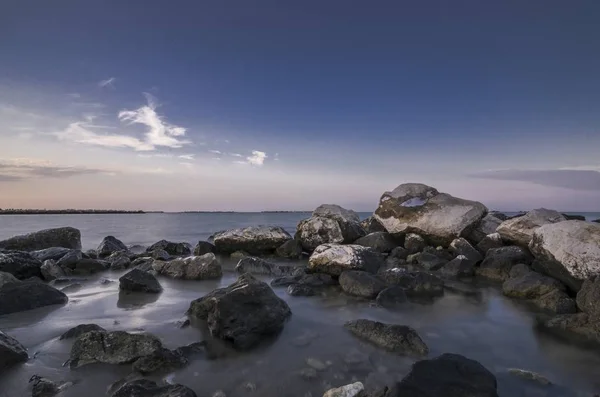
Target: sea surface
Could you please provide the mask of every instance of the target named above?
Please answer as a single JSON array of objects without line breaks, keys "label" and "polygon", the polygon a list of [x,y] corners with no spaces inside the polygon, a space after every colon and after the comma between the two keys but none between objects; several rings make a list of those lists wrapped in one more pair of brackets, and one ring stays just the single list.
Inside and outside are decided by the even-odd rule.
[{"label": "sea surface", "polygon": [[[427,303],[411,303],[398,310],[392,311],[373,306],[371,302],[346,296],[335,286],[314,297],[290,297],[284,289],[275,288],[275,293],[289,303],[293,314],[282,333],[249,352],[237,353],[225,346],[218,358],[199,355],[184,369],[149,377],[153,379],[185,384],[201,397],[209,397],[221,389],[229,397],[320,397],[326,389],[361,380],[370,391],[399,379],[407,374],[415,359],[388,353],[355,338],[342,328],[346,321],[362,318],[407,325],[416,329],[430,348],[429,358],[447,352],[458,353],[479,361],[497,376],[500,397],[536,396],[581,397],[600,392],[600,352],[540,333],[534,327],[536,309],[503,296],[498,285],[463,284],[461,288],[474,294],[447,293],[440,299]],[[109,330],[152,333],[161,339],[166,347],[173,348],[210,338],[203,324],[194,322],[187,329],[179,327],[191,302],[216,288],[228,285],[236,279],[233,260],[223,259],[224,277],[216,281],[187,281],[159,278],[165,291],[156,295],[126,295],[119,293],[118,278],[125,272],[108,272],[88,277],[66,291],[70,301],[65,305],[0,316],[0,329],[15,337],[28,348],[31,359],[26,363],[0,372],[0,397],[31,396],[28,379],[35,374],[55,380],[73,381],[74,385],[63,392],[60,397],[105,397],[108,386],[129,374],[131,366],[89,365],[73,370],[63,366],[69,357],[72,341],[60,341],[59,336],[71,327],[85,323],[95,323]],[[114,235],[128,244],[149,245],[161,239],[194,243],[219,230],[258,224],[276,224],[293,232],[298,221],[306,217],[309,213],[227,214],[203,214],[75,215],[0,216],[0,239],[32,231],[59,226],[72,226],[81,229],[84,249],[95,248],[105,235]],[[553,382],[554,386],[544,388],[508,374],[510,367],[538,372]],[[300,374],[316,361],[324,366],[307,379]],[[307,262],[296,261],[300,267]]]}]

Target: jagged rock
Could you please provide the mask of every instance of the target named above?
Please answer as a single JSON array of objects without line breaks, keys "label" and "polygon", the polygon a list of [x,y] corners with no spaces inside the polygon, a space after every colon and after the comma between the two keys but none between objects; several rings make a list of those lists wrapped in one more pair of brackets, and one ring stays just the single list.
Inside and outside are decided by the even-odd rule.
[{"label": "jagged rock", "polygon": [[553,279],[532,271],[529,271],[519,276],[511,278],[504,282],[503,287],[503,291],[504,295],[515,298],[529,300],[540,308],[552,311],[558,314],[575,313],[576,309],[575,301],[568,296],[565,291],[565,286]]},{"label": "jagged rock", "polygon": [[499,248],[503,247],[504,245],[502,238],[499,233],[495,233],[485,236],[477,245],[477,249],[485,256],[490,249]]},{"label": "jagged rock", "polygon": [[480,252],[471,245],[466,239],[462,238],[457,239],[453,240],[449,247],[450,252],[452,252],[455,256],[462,255],[472,262],[474,265],[477,264],[483,260],[483,257]]},{"label": "jagged rock", "polygon": [[96,250],[92,249],[85,251],[83,257],[87,259],[98,259],[98,256]]},{"label": "jagged rock", "polygon": [[376,297],[380,292],[386,288],[386,284],[372,274],[364,271],[351,271],[343,271],[339,278],[340,285],[343,291],[351,295],[372,299]]},{"label": "jagged rock", "polygon": [[54,260],[50,259],[44,262],[40,269],[42,276],[45,281],[50,281],[67,276],[65,272]]},{"label": "jagged rock", "polygon": [[382,253],[386,253],[391,252],[394,248],[398,247],[399,243],[393,236],[386,232],[373,232],[356,240],[353,244],[355,244],[371,248],[375,251]]},{"label": "jagged rock", "polygon": [[69,365],[74,368],[93,363],[120,364],[130,363],[140,358],[154,353],[163,348],[159,339],[149,334],[132,334],[122,331],[105,332],[103,331],[92,331],[81,334],[75,341],[71,349]]},{"label": "jagged rock", "polygon": [[379,347],[392,352],[410,355],[428,355],[429,349],[414,329],[407,326],[386,324],[379,322],[362,319],[353,321],[348,322],[343,326],[350,331],[353,335],[372,343]]},{"label": "jagged rock", "polygon": [[408,233],[417,233],[437,245],[447,246],[453,240],[469,232],[487,214],[487,209],[482,203],[456,198],[446,193],[439,193],[436,189],[422,184],[408,183],[399,186],[391,192],[385,192],[382,196],[374,216],[392,235],[404,235]]},{"label": "jagged rock", "polygon": [[301,257],[303,252],[302,246],[300,242],[296,239],[292,239],[287,241],[277,248],[276,253],[279,257],[293,259],[297,259]]},{"label": "jagged rock", "polygon": [[291,236],[282,227],[268,226],[255,226],[218,232],[211,236],[217,252],[222,253],[232,253],[236,251],[244,251],[250,254],[255,255],[271,254],[286,241],[291,240]]},{"label": "jagged rock", "polygon": [[575,291],[579,290],[584,280],[600,275],[600,225],[587,222],[573,220],[544,225],[535,230],[530,245],[530,250],[543,265],[543,273],[559,280]]},{"label": "jagged rock", "polygon": [[67,331],[60,336],[60,340],[76,338],[83,334],[87,332],[96,331],[105,332],[106,330],[96,324],[81,324],[72,328]]},{"label": "jagged rock", "polygon": [[413,233],[409,233],[405,236],[404,247],[408,252],[408,254],[415,254],[422,251],[427,245],[425,240],[420,235]]},{"label": "jagged rock", "polygon": [[360,382],[355,382],[355,383],[328,390],[322,397],[360,397],[364,389],[364,385]]},{"label": "jagged rock", "polygon": [[46,284],[39,282],[19,282],[17,283],[8,283],[0,288],[0,315],[30,310],[46,306],[65,303],[69,300],[64,293]]},{"label": "jagged rock", "polygon": [[133,371],[135,371],[145,375],[160,371],[164,371],[181,368],[188,364],[188,360],[181,354],[177,351],[173,351],[165,348],[162,348],[140,358],[135,361],[132,366]]},{"label": "jagged rock", "polygon": [[0,369],[22,362],[28,361],[28,354],[26,349],[14,338],[0,331]]},{"label": "jagged rock", "polygon": [[518,264],[530,264],[533,259],[527,250],[518,246],[507,246],[499,248],[490,249],[487,253],[479,268],[476,268],[476,275],[499,281],[504,281],[508,279],[512,267]]},{"label": "jagged rock", "polygon": [[5,284],[14,283],[19,283],[20,281],[14,276],[10,273],[0,271],[0,288],[2,288]]},{"label": "jagged rock", "polygon": [[314,287],[311,286],[306,284],[290,284],[287,289],[287,293],[291,296],[312,296],[316,295],[316,291],[315,291]]},{"label": "jagged rock", "polygon": [[192,302],[188,314],[207,321],[208,328],[213,336],[232,342],[234,346],[240,349],[250,348],[257,344],[263,337],[278,333],[283,327],[287,319],[291,314],[290,308],[283,300],[279,298],[267,284],[254,278],[251,274],[243,274],[236,282],[225,288],[217,289],[203,297]]},{"label": "jagged rock", "polygon": [[376,220],[374,216],[371,216],[367,218],[360,222],[361,227],[365,230],[366,233],[382,232],[386,232],[386,230],[384,226]]},{"label": "jagged rock", "polygon": [[431,297],[443,295],[444,289],[444,283],[442,279],[428,272],[416,271],[410,271],[400,268],[394,268],[380,273],[379,276],[388,284],[402,287],[407,295],[408,296],[427,296]]},{"label": "jagged rock", "polygon": [[193,255],[196,256],[201,256],[208,253],[216,253],[216,248],[212,243],[205,241],[199,241],[196,245],[193,251]]},{"label": "jagged rock", "polygon": [[152,252],[156,250],[162,250],[166,251],[169,255],[178,256],[184,256],[191,255],[192,252],[189,244],[185,243],[178,242],[171,242],[166,240],[162,240],[147,248],[146,252]]},{"label": "jagged rock", "polygon": [[177,279],[198,280],[216,279],[222,277],[222,269],[220,264],[214,254],[210,253],[200,256],[193,256],[185,258],[178,258],[168,262],[156,261],[152,268],[160,274],[168,277]]},{"label": "jagged rock", "polygon": [[156,278],[149,273],[138,269],[134,269],[123,275],[119,280],[119,289],[123,291],[158,293],[162,291],[162,287]]},{"label": "jagged rock", "polygon": [[0,241],[0,249],[24,251],[36,251],[56,247],[61,247],[73,249],[81,249],[81,235],[79,230],[71,227],[48,229],[39,231],[24,235],[12,237],[6,240]]},{"label": "jagged rock", "polygon": [[550,292],[538,298],[530,301],[540,308],[545,310],[551,312],[558,314],[563,314],[576,313],[577,311],[576,301],[570,297],[563,291],[557,289]]},{"label": "jagged rock", "polygon": [[323,273],[338,277],[344,270],[361,270],[376,273],[379,268],[384,264],[383,256],[369,248],[357,245],[323,244],[317,247],[309,259],[309,270],[313,272]]},{"label": "jagged rock", "polygon": [[439,273],[449,277],[471,277],[474,275],[474,271],[475,263],[463,255],[459,255],[439,269]]},{"label": "jagged rock", "polygon": [[50,248],[44,249],[30,252],[31,256],[32,256],[42,262],[48,260],[52,260],[57,261],[65,255],[71,251],[71,249],[62,247],[52,247]]},{"label": "jagged rock", "polygon": [[260,258],[254,257],[245,257],[239,261],[235,268],[236,271],[240,273],[247,273],[268,275],[277,276],[291,275],[297,267],[297,266],[274,264]]},{"label": "jagged rock", "polygon": [[393,286],[383,290],[377,295],[376,302],[379,306],[389,309],[394,309],[403,306],[407,301],[407,297],[405,292],[403,288],[398,286]]},{"label": "jagged rock", "polygon": [[471,241],[473,244],[477,244],[488,235],[496,233],[498,226],[505,220],[493,213],[489,213],[483,217],[479,223],[470,232],[467,237],[467,240]]},{"label": "jagged rock", "polygon": [[41,270],[42,263],[28,252],[18,251],[9,251],[11,250],[4,251],[0,250],[0,271],[10,273],[20,280],[27,279],[31,277],[42,277]]},{"label": "jagged rock", "polygon": [[577,306],[580,310],[588,314],[591,318],[600,319],[600,277],[594,277],[583,282],[581,289],[578,291],[576,299]]},{"label": "jagged rock", "polygon": [[557,211],[542,208],[533,210],[522,216],[504,221],[498,226],[497,231],[501,236],[503,240],[510,242],[510,243],[526,247],[528,246],[533,236],[535,230],[543,225],[566,221],[566,218]]},{"label": "jagged rock", "polygon": [[542,317],[537,319],[537,327],[563,338],[576,339],[582,342],[592,343],[596,345],[600,345],[600,320],[591,318],[587,313],[576,313],[574,314],[562,314],[549,318]]},{"label": "jagged rock", "polygon": [[345,209],[337,205],[324,204],[315,209],[310,218],[303,220],[297,225],[296,238],[305,250],[311,252],[320,245],[331,243],[348,244],[353,242],[366,234],[360,223],[360,219],[357,213],[351,210]]},{"label": "jagged rock", "polygon": [[116,252],[123,251],[128,251],[127,247],[122,241],[118,239],[113,236],[106,236],[102,241],[96,250],[98,257],[102,258],[107,257]]},{"label": "jagged rock", "polygon": [[111,397],[197,397],[196,393],[189,388],[180,384],[171,384],[159,386],[155,382],[144,379],[135,380],[126,384],[117,390]]},{"label": "jagged rock", "polygon": [[137,258],[131,262],[131,267],[134,268],[144,271],[151,271],[153,270],[153,266],[154,260],[150,257],[140,257],[138,258]]}]

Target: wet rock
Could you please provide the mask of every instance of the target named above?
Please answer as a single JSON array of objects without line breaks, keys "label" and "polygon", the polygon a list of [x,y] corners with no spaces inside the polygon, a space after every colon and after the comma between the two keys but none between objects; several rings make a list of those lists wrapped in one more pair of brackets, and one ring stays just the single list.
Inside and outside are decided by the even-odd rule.
[{"label": "wet rock", "polygon": [[145,255],[149,255],[152,259],[166,261],[170,260],[172,257],[168,252],[162,249],[156,249],[150,252],[146,252]]},{"label": "wet rock", "polygon": [[411,262],[418,264],[422,268],[426,270],[433,271],[438,270],[447,264],[449,260],[448,259],[444,259],[437,255],[432,253],[426,252],[419,252],[421,253],[414,254],[411,258]]},{"label": "wet rock", "polygon": [[598,219],[593,220],[590,222],[595,223],[600,223],[600,218]]},{"label": "wet rock", "polygon": [[513,266],[509,273],[509,278],[519,278],[523,276],[524,276],[532,271],[530,267],[530,266],[523,264],[518,264],[514,266]]},{"label": "wet rock", "polygon": [[407,297],[403,287],[393,286],[383,290],[377,295],[376,302],[379,306],[389,309],[395,309],[401,307],[405,305],[407,301]]},{"label": "wet rock", "polygon": [[408,233],[405,237],[404,247],[408,252],[408,254],[415,254],[422,251],[427,245],[425,239],[419,235],[414,233]]},{"label": "wet rock", "polygon": [[71,250],[61,258],[57,263],[58,266],[64,269],[73,268],[75,267],[77,263],[83,259],[83,255],[81,251],[79,250]]},{"label": "wet rock", "polygon": [[144,271],[149,271],[153,270],[153,268],[154,260],[150,257],[139,257],[131,262],[131,267],[134,268]]},{"label": "wet rock", "polygon": [[530,245],[530,249],[537,259],[544,263],[544,273],[565,283],[571,289],[577,292],[584,280],[600,275],[600,225],[581,221],[566,221],[558,223],[544,225],[535,230]]},{"label": "wet rock", "polygon": [[166,348],[162,348],[140,358],[135,361],[132,366],[133,371],[135,371],[145,375],[161,371],[168,371],[186,366],[188,364],[188,360],[183,355],[176,351],[172,351]]},{"label": "wet rock", "polygon": [[569,297],[565,291],[565,286],[553,279],[532,271],[530,271],[520,276],[511,278],[503,283],[503,293],[507,296],[519,299],[527,299],[539,307],[559,314],[576,313],[576,306],[574,300]]},{"label": "wet rock", "polygon": [[193,256],[185,258],[178,258],[168,262],[156,261],[152,267],[160,274],[168,277],[177,279],[196,280],[219,279],[222,275],[222,269],[220,264],[214,254],[210,253],[200,256]]},{"label": "wet rock", "polygon": [[547,378],[537,373],[530,371],[514,368],[507,370],[510,374],[526,380],[533,381],[541,385],[546,386],[552,384]]},{"label": "wet rock", "polygon": [[115,252],[110,255],[106,259],[110,264],[110,270],[121,270],[129,268],[131,264],[130,254],[124,251],[118,251],[120,252]]},{"label": "wet rock", "polygon": [[380,292],[386,288],[386,284],[372,274],[364,271],[344,271],[339,278],[340,285],[343,291],[351,295],[357,296],[370,299],[375,298]]},{"label": "wet rock", "polygon": [[158,293],[162,291],[161,285],[155,277],[147,272],[138,269],[134,269],[123,275],[119,280],[119,289],[123,291]]},{"label": "wet rock", "polygon": [[37,251],[49,248],[57,247],[61,247],[73,249],[81,249],[81,235],[79,230],[71,227],[48,229],[39,231],[24,235],[12,237],[6,240],[0,241],[0,249],[24,251]]},{"label": "wet rock", "polygon": [[217,390],[216,392],[212,394],[212,397],[227,397],[227,396],[225,392],[221,390]]},{"label": "wet rock", "polygon": [[291,240],[291,236],[282,227],[268,226],[254,226],[218,232],[211,236],[213,244],[214,244],[218,253],[232,253],[236,251],[244,251],[250,254],[255,255],[271,254],[286,241]]},{"label": "wet rock", "polygon": [[312,296],[316,295],[316,291],[315,290],[312,286],[304,284],[291,284],[293,285],[289,285],[287,289],[287,293],[291,296]]},{"label": "wet rock", "polygon": [[414,329],[407,326],[386,324],[369,320],[361,319],[348,322],[343,326],[347,329],[354,335],[384,349],[392,352],[410,355],[428,355],[429,349]]},{"label": "wet rock", "polygon": [[49,259],[44,262],[40,269],[42,276],[45,281],[51,281],[66,276],[66,274],[62,268],[53,260]]},{"label": "wet rock", "polygon": [[18,283],[9,283],[0,288],[0,315],[30,310],[46,306],[67,303],[68,299],[64,293],[44,283],[32,282],[20,282]]},{"label": "wet rock", "polygon": [[322,397],[359,397],[363,395],[364,385],[360,382],[355,382],[355,383],[328,390]]},{"label": "wet rock", "polygon": [[20,343],[14,338],[0,331],[0,369],[19,363],[28,361],[28,355],[27,351],[24,346]]},{"label": "wet rock", "polygon": [[297,259],[301,257],[303,252],[302,246],[300,242],[296,239],[292,239],[287,241],[277,248],[276,253],[279,257],[293,259]]},{"label": "wet rock", "polygon": [[474,274],[474,262],[463,255],[459,255],[439,269],[439,273],[445,276],[452,277],[460,278],[467,277],[472,277]]},{"label": "wet rock", "polygon": [[251,255],[244,251],[236,251],[230,254],[230,258],[233,260],[238,260],[238,261]]},{"label": "wet rock", "polygon": [[109,269],[110,265],[108,262],[102,260],[92,259],[82,259],[79,261],[70,268],[73,274],[83,275],[96,273],[105,271]]},{"label": "wet rock", "polygon": [[122,241],[118,239],[113,236],[106,236],[102,241],[96,250],[98,257],[102,258],[107,257],[116,252],[123,251],[127,251],[127,247]]},{"label": "wet rock", "polygon": [[388,259],[396,259],[403,260],[407,259],[407,258],[409,254],[408,250],[403,247],[399,247],[394,248],[390,253],[389,252]]},{"label": "wet rock", "polygon": [[238,273],[247,273],[277,276],[291,275],[297,267],[288,265],[280,265],[272,263],[260,258],[250,256],[244,258],[239,261],[235,268]]},{"label": "wet rock", "polygon": [[19,283],[20,281],[14,276],[10,273],[4,272],[0,272],[0,290],[5,284],[14,283]]},{"label": "wet rock", "polygon": [[283,277],[278,277],[273,279],[270,283],[271,288],[272,287],[286,287],[292,285],[298,284],[300,280],[300,276],[281,276]]},{"label": "wet rock", "polygon": [[234,346],[240,349],[250,348],[258,343],[266,336],[275,334],[281,331],[287,319],[291,314],[290,308],[283,300],[279,298],[267,284],[258,280],[249,274],[243,274],[236,282],[225,288],[217,289],[203,297],[192,302],[188,314],[207,321],[208,328],[213,336],[232,342]]},{"label": "wet rock", "polygon": [[485,236],[477,245],[477,249],[485,256],[489,250],[496,248],[500,248],[504,246],[502,239],[499,233],[495,233]]},{"label": "wet rock", "polygon": [[587,313],[577,313],[573,314],[560,314],[550,318],[541,317],[537,319],[537,327],[560,337],[572,340],[600,345],[600,321],[592,318]]},{"label": "wet rock", "polygon": [[482,203],[457,198],[445,193],[440,193],[432,187],[421,184],[410,183],[399,186],[391,192],[385,192],[382,196],[374,217],[393,235],[404,235],[408,233],[416,233],[437,245],[447,246],[453,240],[472,230],[487,213],[487,209]]},{"label": "wet rock", "polygon": [[146,252],[152,252],[156,250],[162,250],[166,251],[169,255],[176,256],[186,256],[192,254],[191,246],[187,243],[181,242],[173,242],[165,240],[160,240],[159,242],[155,243],[146,249]]},{"label": "wet rock", "polygon": [[577,311],[576,301],[569,296],[564,291],[558,290],[554,290],[532,301],[535,305],[544,310],[558,314],[563,314],[576,313]]},{"label": "wet rock", "polygon": [[37,375],[33,375],[28,382],[32,384],[32,397],[52,397],[60,393],[67,388],[73,384],[70,382],[56,382],[46,378]]},{"label": "wet rock", "polygon": [[360,222],[361,227],[365,230],[366,233],[385,232],[386,232],[386,230],[383,225],[382,225],[376,220],[374,216],[371,216],[367,218]]},{"label": "wet rock", "polygon": [[44,249],[30,252],[31,256],[32,256],[42,262],[48,260],[52,260],[57,261],[67,254],[70,250],[69,248],[59,247],[52,247],[50,248]]},{"label": "wet rock", "polygon": [[526,247],[528,246],[533,236],[535,230],[543,225],[566,221],[565,217],[556,211],[542,208],[533,210],[523,216],[507,220],[498,226],[497,231],[501,236],[503,240],[510,242],[510,243]]},{"label": "wet rock", "polygon": [[123,364],[130,363],[140,358],[154,353],[162,349],[162,344],[158,338],[148,334],[132,334],[122,331],[105,332],[101,331],[92,331],[81,334],[75,341],[72,347],[70,355],[70,364],[71,368],[75,368],[92,363]]},{"label": "wet rock", "polygon": [[353,244],[359,245],[371,248],[376,252],[385,253],[391,252],[395,248],[399,246],[398,242],[393,236],[386,232],[373,232],[356,240]]},{"label": "wet rock", "polygon": [[452,252],[455,256],[462,255],[472,262],[474,265],[477,264],[483,260],[483,257],[480,252],[471,245],[466,239],[462,238],[457,239],[453,240],[449,247],[450,252]]},{"label": "wet rock", "polygon": [[380,274],[380,277],[388,284],[398,286],[403,288],[407,296],[426,296],[433,297],[443,295],[444,291],[444,283],[442,279],[430,273],[418,271],[407,271],[403,269],[394,268]]},{"label": "wet rock", "polygon": [[27,252],[19,251],[7,251],[0,250],[0,271],[10,273],[20,280],[23,280],[32,277],[42,277],[41,270],[42,262],[37,259]]},{"label": "wet rock", "polygon": [[527,250],[518,246],[506,246],[504,247],[489,250],[479,268],[476,269],[476,274],[479,276],[498,281],[504,281],[508,279],[512,267],[518,264],[530,264],[533,259]]},{"label": "wet rock", "polygon": [[489,213],[485,216],[484,216],[474,229],[469,232],[466,239],[470,241],[474,244],[478,244],[488,235],[496,233],[497,228],[503,221],[502,217],[499,217],[493,213]]},{"label": "wet rock", "polygon": [[133,255],[143,255],[146,251],[147,247],[137,244],[133,245],[131,245],[127,247],[127,252],[131,253]]},{"label": "wet rock", "polygon": [[81,324],[77,326],[70,329],[64,333],[60,336],[60,340],[76,338],[83,334],[87,332],[96,331],[105,332],[106,330],[96,324]]},{"label": "wet rock", "polygon": [[196,393],[191,389],[185,386],[178,384],[171,384],[159,386],[159,385],[152,381],[144,379],[135,380],[126,384],[117,390],[111,397],[190,397],[197,397]]},{"label": "wet rock", "polygon": [[208,253],[216,253],[216,249],[214,245],[211,243],[207,241],[199,241],[194,248],[193,253],[194,256],[201,256]]},{"label": "wet rock", "polygon": [[309,270],[312,272],[323,273],[338,277],[344,270],[361,270],[376,273],[379,268],[384,264],[383,256],[369,248],[358,245],[323,244],[317,247],[309,259]]},{"label": "wet rock", "polygon": [[591,317],[600,319],[600,277],[593,277],[595,278],[588,279],[584,281],[581,288],[577,294],[576,298],[577,306],[580,310],[586,313]]}]

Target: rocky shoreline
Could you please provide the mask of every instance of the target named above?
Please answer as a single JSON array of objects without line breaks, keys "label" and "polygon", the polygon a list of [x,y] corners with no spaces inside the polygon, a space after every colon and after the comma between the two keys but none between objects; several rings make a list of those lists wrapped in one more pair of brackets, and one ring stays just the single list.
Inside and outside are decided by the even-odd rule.
[{"label": "rocky shoreline", "polygon": [[[600,224],[570,219],[555,210],[538,209],[513,217],[489,211],[483,204],[438,192],[435,188],[420,184],[404,184],[383,195],[373,216],[361,221],[356,213],[336,205],[322,205],[298,225],[294,237],[278,226],[257,226],[215,232],[208,241],[201,241],[193,247],[185,243],[162,240],[149,247],[128,247],[114,236],[107,236],[95,250],[81,251],[81,232],[71,227],[45,230],[0,241],[0,316],[51,305],[65,304],[69,299],[60,287],[81,276],[111,270],[129,270],[119,280],[120,291],[159,295],[162,277],[200,282],[222,278],[222,258],[237,258],[238,281],[191,301],[187,317],[204,321],[211,335],[238,350],[250,350],[281,332],[293,314],[288,304],[274,293],[272,288],[284,288],[291,296],[313,296],[328,288],[339,288],[346,294],[372,301],[374,305],[391,310],[401,310],[407,303],[438,300],[450,288],[480,280],[497,284],[505,296],[522,301],[540,312],[535,327],[574,342],[600,346],[600,233]],[[326,396],[451,396],[498,396],[495,375],[474,360],[452,353],[428,358],[430,349],[415,329],[403,324],[389,324],[358,318],[344,326],[350,334],[385,351],[417,359],[410,373],[397,383],[376,392],[366,392],[361,381],[324,392]],[[83,324],[65,333],[61,339],[73,341],[69,366],[75,368],[93,363],[130,366],[135,377],[112,388],[112,396],[197,396],[184,385],[160,384],[142,377],[152,373],[185,367],[206,347],[203,341],[169,351],[154,335],[120,331],[110,331],[93,324]],[[18,342],[18,335],[0,334],[0,367],[17,366],[29,359],[26,349]],[[32,378],[32,394],[37,397],[56,395],[69,386],[60,379]],[[273,277],[270,285],[259,279],[258,274]]]}]

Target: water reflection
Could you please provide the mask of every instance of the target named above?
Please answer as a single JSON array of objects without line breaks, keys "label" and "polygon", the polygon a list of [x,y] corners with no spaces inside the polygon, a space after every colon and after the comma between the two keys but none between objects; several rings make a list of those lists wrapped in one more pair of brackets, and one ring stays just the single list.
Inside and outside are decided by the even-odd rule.
[{"label": "water reflection", "polygon": [[161,294],[159,293],[152,293],[134,292],[120,291],[118,296],[117,307],[122,309],[129,310],[134,310],[153,303],[157,301]]}]

